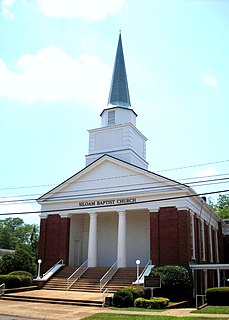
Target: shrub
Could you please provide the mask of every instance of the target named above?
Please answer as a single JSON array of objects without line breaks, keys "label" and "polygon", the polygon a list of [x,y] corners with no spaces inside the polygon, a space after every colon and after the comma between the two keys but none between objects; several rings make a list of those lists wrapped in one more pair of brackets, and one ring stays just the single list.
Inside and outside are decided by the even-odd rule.
[{"label": "shrub", "polygon": [[228,305],[229,303],[229,287],[218,287],[216,288],[210,288],[206,290],[206,294],[207,302],[209,305]]},{"label": "shrub", "polygon": [[136,299],[135,299],[134,303],[134,307],[139,308],[147,308],[147,301],[150,301],[148,300],[140,297]]},{"label": "shrub", "polygon": [[155,297],[148,300],[148,299],[141,298],[137,298],[134,302],[134,306],[140,308],[157,309],[163,309],[167,307],[169,303],[169,299],[160,297]]},{"label": "shrub", "polygon": [[115,292],[113,298],[113,305],[116,307],[122,308],[125,307],[129,307],[133,306],[133,295],[129,290],[123,289]]},{"label": "shrub", "polygon": [[32,274],[26,271],[14,271],[12,272],[11,272],[7,275],[13,275],[26,276],[32,278],[33,277]]},{"label": "shrub", "polygon": [[151,298],[151,289],[149,288],[145,288],[142,286],[136,285],[138,286],[131,285],[133,286],[129,286],[125,288],[130,291],[133,295],[133,300],[134,300],[140,297],[142,298],[149,299]]},{"label": "shrub", "polygon": [[173,300],[175,300],[181,298],[179,297],[186,298],[191,294],[192,284],[192,279],[190,271],[185,268],[185,267],[180,266],[166,265],[168,266],[156,267],[152,270],[151,274],[156,276],[160,276],[161,280],[161,289],[155,289],[154,293],[157,295],[162,295],[171,298],[172,296]]},{"label": "shrub", "polygon": [[20,275],[22,276],[16,275],[0,275],[0,284],[6,283],[5,284],[5,285],[7,289],[14,288],[29,286],[32,284],[32,280],[31,277]]},{"label": "shrub", "polygon": [[26,271],[32,274],[34,274],[36,269],[36,265],[33,260],[33,257],[27,252],[24,250],[20,249],[15,251],[15,253],[10,253],[3,256],[0,260],[0,274],[7,274],[13,271],[22,270],[22,271]]}]

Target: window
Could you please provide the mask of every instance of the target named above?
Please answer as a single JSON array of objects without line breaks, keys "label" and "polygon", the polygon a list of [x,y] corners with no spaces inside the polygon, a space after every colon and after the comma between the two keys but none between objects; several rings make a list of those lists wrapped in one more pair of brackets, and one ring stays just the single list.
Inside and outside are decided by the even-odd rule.
[{"label": "window", "polygon": [[202,261],[205,261],[206,260],[205,245],[205,225],[203,219],[201,222],[201,245],[202,257]]},{"label": "window", "polygon": [[110,110],[112,111],[108,111],[108,125],[112,125],[115,124],[115,110]]},{"label": "window", "polygon": [[215,245],[216,259],[216,263],[219,263],[219,254],[218,239],[218,233],[216,229],[215,232]]},{"label": "window", "polygon": [[209,244],[210,258],[210,262],[213,262],[213,254],[212,239],[212,234],[211,225],[209,225]]},{"label": "window", "polygon": [[194,216],[195,215],[191,214],[191,251],[192,259],[194,260],[196,259],[195,252],[195,233],[194,220]]}]

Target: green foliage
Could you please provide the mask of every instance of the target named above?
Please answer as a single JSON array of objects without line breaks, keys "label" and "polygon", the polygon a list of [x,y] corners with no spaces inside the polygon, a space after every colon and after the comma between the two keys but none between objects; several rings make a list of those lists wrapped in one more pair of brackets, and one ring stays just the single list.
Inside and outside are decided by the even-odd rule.
[{"label": "green foliage", "polygon": [[166,266],[156,267],[152,269],[151,273],[156,276],[160,276],[161,280],[161,289],[155,289],[154,292],[158,295],[167,297],[173,299],[173,301],[180,300],[181,297],[186,299],[187,298],[188,298],[191,293],[192,285],[192,279],[190,271],[186,269],[187,268],[180,266],[168,265]]},{"label": "green foliage", "polygon": [[16,275],[0,275],[0,284],[6,283],[5,284],[5,285],[7,289],[14,288],[30,286],[32,284],[32,280],[31,277],[20,275],[22,276]]},{"label": "green foliage", "polygon": [[133,296],[133,295],[129,290],[123,289],[115,292],[113,298],[113,304],[115,307],[122,308],[129,307],[133,306],[133,301],[134,303]]},{"label": "green foliage", "polygon": [[140,308],[157,309],[162,309],[166,308],[169,304],[169,299],[161,297],[155,297],[148,300],[148,299],[141,298],[137,298],[134,302],[134,306]]},{"label": "green foliage", "polygon": [[22,271],[20,270],[18,271],[14,271],[9,273],[8,275],[13,275],[26,276],[31,278],[34,276],[32,274],[26,271]]},{"label": "green foliage", "polygon": [[206,290],[206,294],[207,302],[209,305],[216,305],[221,306],[228,305],[229,303],[229,287],[217,287],[215,288],[210,288]]},{"label": "green foliage", "polygon": [[15,250],[21,248],[27,251],[36,258],[38,253],[39,230],[38,226],[30,224],[25,224],[23,220],[19,218],[7,218],[0,221],[0,248],[5,249],[10,249]]},{"label": "green foliage", "polygon": [[223,195],[219,195],[216,205],[210,197],[208,200],[208,202],[209,204],[218,215],[223,219],[229,219],[229,194],[225,194]]},{"label": "green foliage", "polygon": [[15,251],[15,253],[10,253],[3,256],[0,260],[0,274],[7,274],[11,272],[20,270],[22,271],[26,271],[32,274],[34,274],[36,269],[36,265],[33,258],[29,253],[22,249],[20,249]]},{"label": "green foliage", "polygon": [[141,286],[138,286],[132,285],[125,288],[130,291],[133,295],[133,300],[134,300],[141,297],[141,298],[150,299],[151,297],[151,289],[147,288],[146,289]]}]

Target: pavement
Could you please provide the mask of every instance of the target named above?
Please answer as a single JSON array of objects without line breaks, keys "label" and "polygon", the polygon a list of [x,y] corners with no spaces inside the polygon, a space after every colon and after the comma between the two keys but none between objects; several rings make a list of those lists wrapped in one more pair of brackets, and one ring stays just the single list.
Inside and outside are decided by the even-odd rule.
[{"label": "pavement", "polygon": [[[74,320],[82,319],[96,313],[110,313],[129,314],[152,315],[167,315],[180,317],[183,316],[203,317],[222,318],[229,320],[229,314],[216,314],[212,315],[208,314],[189,314],[196,309],[191,308],[179,309],[170,309],[160,312],[138,312],[117,310],[112,310],[108,308],[79,306],[58,304],[44,303],[35,302],[13,301],[0,299],[0,320],[30,320],[34,319],[39,320],[55,320],[59,319]],[[17,293],[20,297],[29,295],[34,297],[63,299],[78,300],[85,300],[102,301],[102,295],[98,293],[74,292],[50,290],[35,290],[28,292],[21,292]]]}]

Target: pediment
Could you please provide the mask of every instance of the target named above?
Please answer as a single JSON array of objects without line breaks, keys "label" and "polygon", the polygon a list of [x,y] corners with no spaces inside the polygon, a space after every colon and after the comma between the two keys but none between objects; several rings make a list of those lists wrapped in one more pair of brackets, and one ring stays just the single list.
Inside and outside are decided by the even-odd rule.
[{"label": "pediment", "polygon": [[55,198],[60,200],[69,199],[92,198],[104,196],[109,197],[125,194],[126,195],[131,194],[158,193],[162,192],[165,190],[177,191],[186,188],[184,185],[144,169],[140,168],[121,160],[112,157],[108,155],[104,155],[99,159],[94,162],[59,185],[42,196],[37,200],[40,204]]}]

